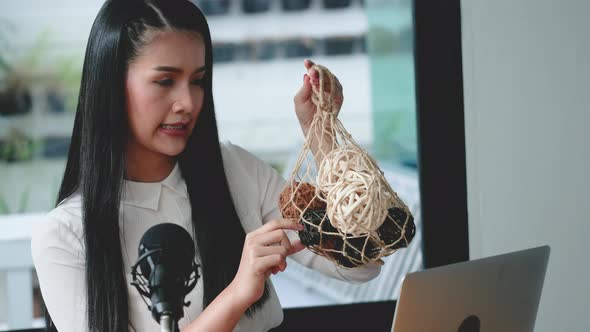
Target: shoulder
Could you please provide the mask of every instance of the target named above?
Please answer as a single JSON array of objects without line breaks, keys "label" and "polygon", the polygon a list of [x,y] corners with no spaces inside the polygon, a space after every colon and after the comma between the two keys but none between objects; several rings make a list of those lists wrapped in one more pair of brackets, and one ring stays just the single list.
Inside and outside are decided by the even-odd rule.
[{"label": "shoulder", "polygon": [[82,200],[80,195],[76,193],[64,200],[55,208],[46,214],[43,222],[39,223],[32,232],[31,241],[31,251],[34,259],[44,257],[52,252],[66,252],[79,254],[83,249],[83,233],[82,210]]},{"label": "shoulder", "polygon": [[[243,209],[242,205],[246,205],[256,210],[256,214],[263,223],[274,218],[280,217],[278,210],[278,204],[279,196],[285,186],[285,181],[278,172],[272,166],[245,149],[230,142],[220,143],[224,156],[224,165],[226,174],[233,197],[238,210]],[[262,224],[255,224],[259,226]]]},{"label": "shoulder", "polygon": [[262,176],[269,171],[272,167],[249,151],[240,146],[228,141],[219,142],[220,144],[225,171],[227,177],[230,182],[242,184],[257,184]]},{"label": "shoulder", "polygon": [[257,183],[255,184],[266,186],[268,182],[274,178],[280,178],[280,174],[269,164],[251,152],[238,145],[233,144],[229,141],[224,141],[220,143],[226,174],[230,180],[238,178],[251,179]]},{"label": "shoulder", "polygon": [[242,147],[238,145],[234,144],[230,141],[221,141],[220,144],[223,159],[226,166],[236,166],[238,165],[244,167],[257,167],[265,165],[265,162],[260,159],[253,154]]}]

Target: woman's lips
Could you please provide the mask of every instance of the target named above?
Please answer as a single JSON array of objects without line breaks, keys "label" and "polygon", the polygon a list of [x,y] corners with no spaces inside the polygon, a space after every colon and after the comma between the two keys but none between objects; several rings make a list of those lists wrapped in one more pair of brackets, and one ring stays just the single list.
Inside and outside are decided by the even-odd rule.
[{"label": "woman's lips", "polygon": [[187,124],[179,123],[176,123],[172,124],[163,124],[157,129],[161,132],[168,135],[175,136],[184,136],[188,133],[188,129],[186,125]]}]

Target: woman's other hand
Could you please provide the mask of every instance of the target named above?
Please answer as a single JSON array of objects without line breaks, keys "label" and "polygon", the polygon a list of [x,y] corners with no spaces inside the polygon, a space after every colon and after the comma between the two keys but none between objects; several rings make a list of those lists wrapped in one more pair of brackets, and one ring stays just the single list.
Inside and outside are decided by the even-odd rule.
[{"label": "woman's other hand", "polygon": [[[315,88],[319,88],[319,72],[311,67],[315,64],[310,60],[304,60],[304,65],[307,71],[303,78],[303,85],[296,94],[294,98],[295,112],[301,127],[306,136],[311,124],[313,117],[317,110],[317,108],[312,100],[312,84]],[[343,102],[343,90],[341,85],[337,78],[336,77],[335,87],[336,87],[335,91],[330,91],[330,86],[329,82],[325,82],[324,93],[331,94],[338,113],[339,112]]]},{"label": "woman's other hand", "polygon": [[287,219],[276,219],[265,224],[261,227],[247,234],[245,240],[241,259],[238,271],[230,286],[239,300],[247,307],[256,302],[263,294],[265,282],[271,273],[275,274],[286,269],[287,265],[286,261],[286,257],[299,251],[305,248],[299,240],[291,242],[285,234],[284,229],[299,230],[303,229],[303,225],[299,224]]}]

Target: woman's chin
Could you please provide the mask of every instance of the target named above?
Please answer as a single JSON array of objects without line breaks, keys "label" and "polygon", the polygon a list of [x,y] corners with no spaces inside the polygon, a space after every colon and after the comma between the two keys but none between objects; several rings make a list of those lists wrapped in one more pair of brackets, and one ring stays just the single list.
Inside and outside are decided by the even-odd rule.
[{"label": "woman's chin", "polygon": [[172,157],[178,157],[184,150],[185,149],[181,149],[179,150],[169,151],[165,153],[167,156]]},{"label": "woman's chin", "polygon": [[186,146],[186,144],[178,144],[174,146],[168,146],[164,148],[157,150],[162,154],[171,157],[176,157],[181,154],[184,150]]}]

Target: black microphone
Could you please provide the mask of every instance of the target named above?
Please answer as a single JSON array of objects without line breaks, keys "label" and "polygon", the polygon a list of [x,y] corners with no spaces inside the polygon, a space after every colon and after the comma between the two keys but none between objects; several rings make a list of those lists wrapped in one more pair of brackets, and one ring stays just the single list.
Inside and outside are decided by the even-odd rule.
[{"label": "black microphone", "polygon": [[[193,240],[187,231],[179,225],[168,223],[162,223],[149,228],[141,239],[139,246],[138,259],[131,272],[133,277],[132,285],[134,285],[151,312],[153,317],[161,326],[161,331],[169,332],[178,331],[178,320],[183,317],[183,306],[189,306],[191,302],[185,302],[184,298],[195,286],[199,278],[198,269],[199,265],[195,261],[195,249]],[[146,298],[150,300],[151,305],[147,303]]]}]

